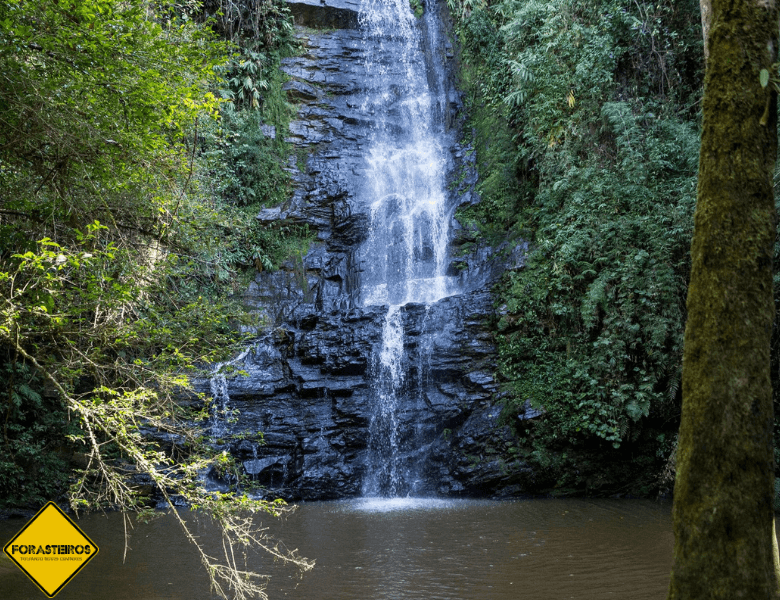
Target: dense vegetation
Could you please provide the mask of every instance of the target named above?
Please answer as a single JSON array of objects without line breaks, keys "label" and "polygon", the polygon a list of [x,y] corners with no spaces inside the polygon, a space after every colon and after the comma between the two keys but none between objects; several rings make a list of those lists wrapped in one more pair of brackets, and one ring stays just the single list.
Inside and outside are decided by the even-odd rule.
[{"label": "dense vegetation", "polygon": [[[262,230],[254,217],[260,207],[282,201],[290,184],[283,168],[285,130],[291,110],[281,92],[280,57],[294,50],[290,18],[283,0],[243,3],[241,10],[228,0],[201,5],[193,0],[127,0],[11,0],[0,4],[0,382],[0,506],[38,506],[50,499],[69,501],[74,509],[113,507],[143,510],[153,488],[170,502],[175,494],[211,511],[234,542],[251,543],[252,535],[236,509],[279,511],[280,505],[204,493],[197,474],[212,463],[228,469],[229,456],[210,457],[208,447],[188,425],[208,413],[201,402],[191,409],[176,401],[188,387],[188,377],[233,351],[240,339],[235,322],[249,319],[236,295],[254,269],[269,269],[306,242],[305,235],[289,239],[282,230]],[[256,582],[203,553],[204,564],[239,596],[255,591]],[[276,128],[276,137],[262,135],[260,125]]]},{"label": "dense vegetation", "polygon": [[[528,239],[532,245],[524,268],[506,274],[500,286],[499,369],[506,391],[506,415],[518,432],[517,457],[537,467],[526,486],[544,493],[650,493],[667,487],[679,420],[681,355],[698,150],[698,122],[703,56],[698,2],[599,0],[585,3],[568,0],[508,0],[478,4],[451,0],[463,52],[464,85],[468,93],[483,203],[462,212],[459,217],[477,227],[488,241]],[[514,418],[528,400],[546,414],[523,427]]]}]

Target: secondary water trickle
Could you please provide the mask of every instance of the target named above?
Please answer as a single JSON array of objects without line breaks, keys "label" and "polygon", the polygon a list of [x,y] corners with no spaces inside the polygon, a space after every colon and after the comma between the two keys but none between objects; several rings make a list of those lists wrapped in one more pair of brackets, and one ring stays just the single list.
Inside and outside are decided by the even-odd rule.
[{"label": "secondary water trickle", "polygon": [[[367,50],[366,69],[372,82],[364,101],[363,110],[378,116],[370,134],[366,158],[368,175],[362,190],[361,199],[370,217],[369,235],[360,252],[362,271],[361,301],[364,306],[383,305],[388,306],[382,333],[381,347],[375,351],[374,405],[370,431],[368,475],[364,484],[364,494],[391,497],[413,493],[421,475],[413,471],[417,461],[403,455],[415,452],[412,432],[399,432],[397,414],[402,410],[405,390],[404,306],[410,303],[430,304],[458,292],[456,278],[447,275],[450,211],[445,183],[448,160],[444,143],[446,130],[442,117],[446,103],[443,69],[426,46],[437,41],[435,18],[428,14],[426,40],[421,34],[422,22],[412,13],[408,0],[364,0],[360,15]],[[421,382],[425,364],[417,366],[417,376]]]},{"label": "secondary water trickle", "polygon": [[235,358],[225,362],[218,363],[212,370],[212,374],[209,383],[212,399],[212,403],[210,412],[211,420],[211,432],[212,440],[218,443],[220,439],[227,435],[230,409],[230,398],[225,371],[244,360],[253,348],[249,346]]}]

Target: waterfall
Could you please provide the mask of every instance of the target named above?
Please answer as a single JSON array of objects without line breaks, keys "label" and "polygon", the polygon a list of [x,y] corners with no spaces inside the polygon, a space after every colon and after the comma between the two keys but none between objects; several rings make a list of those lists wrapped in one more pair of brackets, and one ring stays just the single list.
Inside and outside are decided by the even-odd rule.
[{"label": "waterfall", "polygon": [[[198,382],[198,390],[215,399],[207,428],[219,450],[232,454],[239,472],[267,489],[261,493],[306,501],[361,496],[378,501],[470,493],[495,486],[497,467],[476,470],[465,458],[494,438],[495,420],[491,401],[497,388],[491,373],[496,351],[485,323],[493,309],[488,286],[500,267],[477,268],[487,251],[456,258],[449,255],[454,247],[464,250],[468,232],[455,236],[454,207],[478,201],[473,153],[458,140],[465,122],[460,95],[454,84],[454,53],[446,33],[444,0],[425,0],[425,11],[416,18],[406,0],[289,0],[303,52],[283,59],[281,67],[289,78],[281,88],[297,106],[297,116],[283,134],[295,151],[286,165],[294,188],[282,206],[263,209],[256,218],[265,227],[307,226],[314,236],[305,255],[256,274],[240,299],[261,320],[250,355],[216,367],[213,373]],[[232,482],[214,471],[214,489],[226,490]]]},{"label": "waterfall", "polygon": [[[367,176],[358,196],[370,218],[369,234],[360,251],[362,274],[360,295],[363,306],[387,305],[381,343],[374,356],[374,402],[370,433],[368,466],[364,489],[366,495],[395,496],[412,492],[419,474],[412,471],[417,461],[403,458],[404,453],[413,453],[415,448],[403,448],[402,437],[413,439],[412,432],[399,432],[397,415],[403,408],[405,391],[404,306],[410,303],[430,304],[458,292],[456,278],[447,276],[449,232],[451,215],[445,183],[448,161],[444,140],[446,127],[442,117],[447,102],[442,65],[435,60],[436,26],[432,9],[419,19],[412,12],[408,0],[364,0],[360,16],[367,50],[366,67],[370,84],[361,109],[376,116],[366,150]],[[418,364],[418,379],[422,384],[425,365]],[[421,34],[422,19],[429,33],[425,40]]]},{"label": "waterfall", "polygon": [[230,360],[216,364],[213,368],[209,383],[212,400],[210,413],[211,423],[211,435],[213,443],[220,443],[221,438],[228,434],[228,426],[230,419],[230,397],[225,373],[227,369],[233,367],[245,359],[253,349],[250,345],[236,357]]}]

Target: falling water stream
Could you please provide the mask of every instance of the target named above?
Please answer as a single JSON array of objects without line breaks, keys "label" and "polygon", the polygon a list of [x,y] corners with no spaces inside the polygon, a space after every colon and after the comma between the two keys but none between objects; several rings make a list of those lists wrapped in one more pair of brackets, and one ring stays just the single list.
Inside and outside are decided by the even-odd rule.
[{"label": "falling water stream", "polygon": [[[362,109],[379,116],[371,133],[366,155],[368,179],[362,191],[362,199],[370,215],[370,234],[361,251],[362,277],[361,297],[364,306],[387,305],[380,346],[375,355],[375,403],[370,430],[368,477],[364,483],[365,495],[393,497],[413,492],[416,475],[402,461],[397,419],[405,379],[403,307],[410,303],[431,304],[458,291],[455,278],[446,276],[449,235],[450,210],[445,182],[448,163],[443,142],[447,137],[442,117],[446,103],[443,66],[434,60],[436,52],[425,52],[420,22],[411,11],[408,0],[365,0],[361,8],[367,51],[366,68],[371,85]],[[425,18],[435,18],[429,9]],[[435,34],[436,25],[427,28]]]},{"label": "falling water stream", "polygon": [[445,98],[434,95],[429,85],[428,67],[440,80],[443,76],[441,65],[426,65],[419,25],[410,8],[408,0],[365,0],[361,13],[367,44],[367,77],[373,84],[366,95],[363,110],[377,115],[376,124],[370,136],[366,159],[370,176],[362,195],[371,217],[370,235],[362,250],[362,296],[364,305],[389,304],[389,315],[396,312],[392,308],[412,302],[432,303],[453,293],[454,279],[445,275],[449,229],[449,219],[445,178],[447,159],[442,143],[444,130],[441,115]]}]

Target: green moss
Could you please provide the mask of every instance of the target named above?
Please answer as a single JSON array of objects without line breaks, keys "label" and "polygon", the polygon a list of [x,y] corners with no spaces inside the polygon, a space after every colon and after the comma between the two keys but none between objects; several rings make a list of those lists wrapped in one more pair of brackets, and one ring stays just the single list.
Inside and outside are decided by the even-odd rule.
[{"label": "green moss", "polygon": [[508,123],[505,107],[500,105],[494,106],[481,103],[477,95],[470,97],[468,112],[469,118],[465,129],[473,134],[466,145],[475,148],[476,156],[476,165],[480,178],[476,187],[482,201],[478,204],[459,210],[456,216],[462,224],[476,226],[480,234],[492,243],[498,243],[518,221],[522,204],[527,201],[529,186],[523,184],[518,175],[516,146],[513,141],[513,133]]}]

